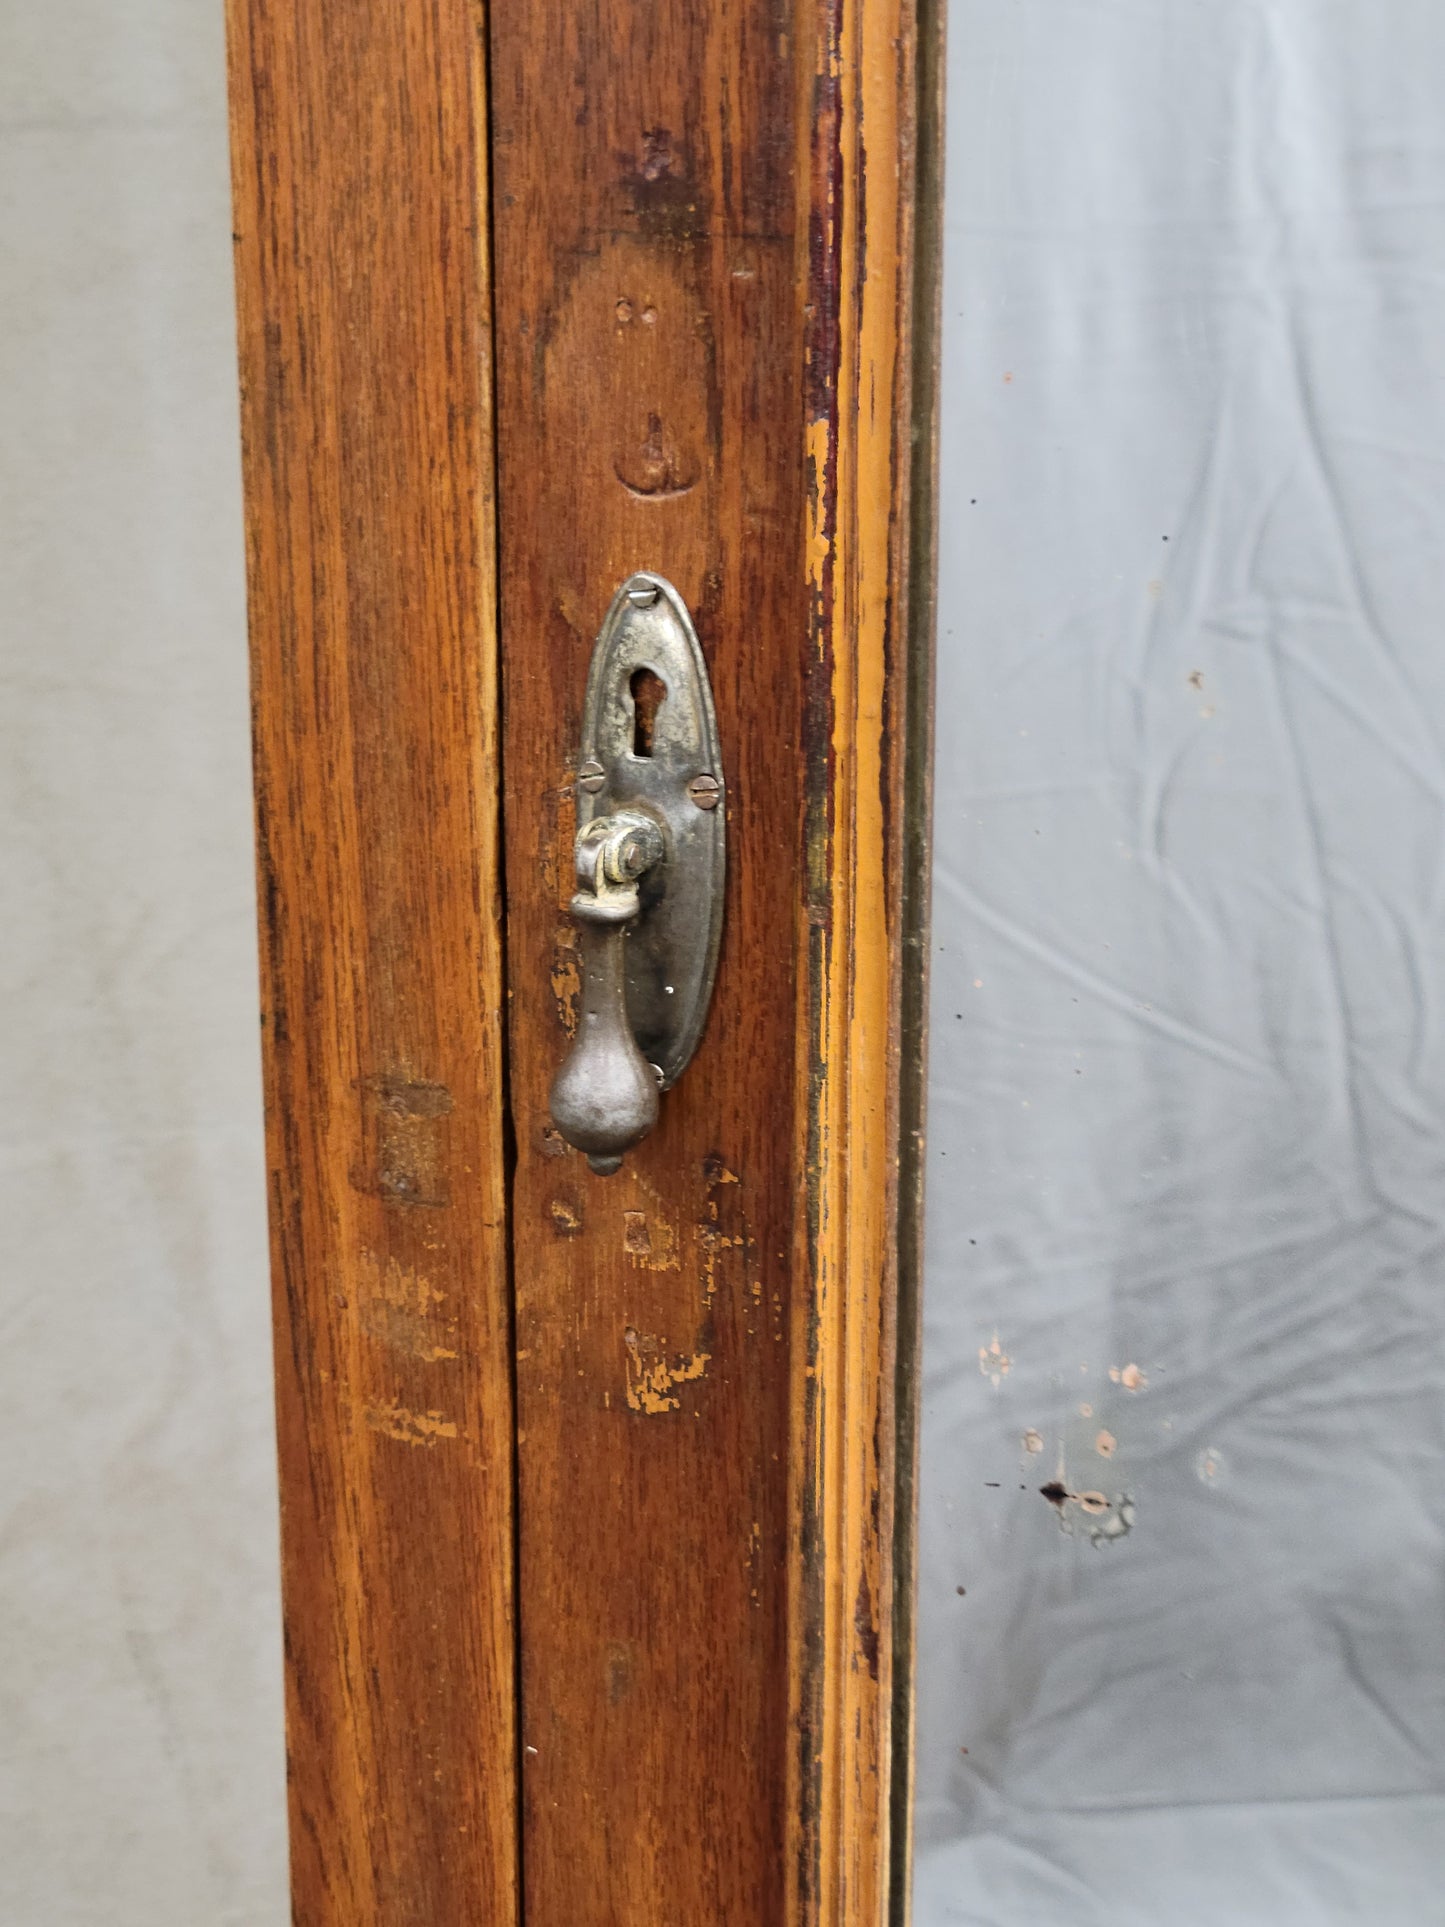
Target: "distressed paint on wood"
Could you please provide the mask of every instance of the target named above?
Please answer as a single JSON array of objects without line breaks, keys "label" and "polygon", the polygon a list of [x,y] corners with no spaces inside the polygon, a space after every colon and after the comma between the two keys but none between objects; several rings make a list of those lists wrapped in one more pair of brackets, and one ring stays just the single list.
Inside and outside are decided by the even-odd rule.
[{"label": "distressed paint on wood", "polygon": [[900,1027],[905,937],[917,914],[905,898],[907,732],[926,726],[909,708],[924,690],[910,658],[920,643],[910,619],[910,504],[915,397],[911,354],[917,74],[916,10],[904,0],[818,0],[799,165],[809,227],[807,386],[809,640],[806,815],[807,895],[799,920],[799,1075],[807,1143],[805,1199],[795,1254],[794,1604],[792,1685],[797,1733],[791,1784],[793,1915],[802,1922],[878,1924],[906,1902],[907,1852],[893,1853],[895,1775],[892,1754],[899,1265]]},{"label": "distressed paint on wood", "polygon": [[254,709],[265,1058],[280,1455],[294,1919],[304,1927],[503,1927],[517,1918],[512,1413],[505,1184],[484,60],[478,11],[464,0],[398,7],[371,0],[230,0],[231,97]]}]

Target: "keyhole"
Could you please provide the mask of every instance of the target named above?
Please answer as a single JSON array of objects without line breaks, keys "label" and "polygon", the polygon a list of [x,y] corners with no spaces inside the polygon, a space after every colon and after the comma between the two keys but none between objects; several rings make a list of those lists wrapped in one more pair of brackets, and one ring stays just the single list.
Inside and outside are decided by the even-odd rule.
[{"label": "keyhole", "polygon": [[633,754],[637,757],[650,759],[653,755],[654,734],[657,714],[668,693],[666,684],[651,669],[644,666],[637,669],[631,677],[630,687],[634,708]]}]

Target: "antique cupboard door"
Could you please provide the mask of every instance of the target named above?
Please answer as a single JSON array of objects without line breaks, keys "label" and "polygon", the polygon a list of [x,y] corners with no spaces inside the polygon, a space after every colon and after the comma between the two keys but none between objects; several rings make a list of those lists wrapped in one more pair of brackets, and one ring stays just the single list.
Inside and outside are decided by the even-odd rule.
[{"label": "antique cupboard door", "polygon": [[[295,1918],[307,1927],[880,1924],[901,1909],[907,1693],[894,1657],[908,1590],[894,1575],[909,1456],[897,1365],[914,1210],[921,866],[926,781],[925,514],[927,365],[913,241],[920,101],[935,63],[912,0],[592,0],[586,5],[231,0],[232,75],[286,1607]],[[705,802],[725,823],[727,878],[716,982],[700,1048],[619,1170],[600,1176],[557,1128],[548,1099],[584,1002],[584,935],[571,912],[588,664],[614,594],[639,570],[665,578],[690,614],[715,701],[719,766]]]}]

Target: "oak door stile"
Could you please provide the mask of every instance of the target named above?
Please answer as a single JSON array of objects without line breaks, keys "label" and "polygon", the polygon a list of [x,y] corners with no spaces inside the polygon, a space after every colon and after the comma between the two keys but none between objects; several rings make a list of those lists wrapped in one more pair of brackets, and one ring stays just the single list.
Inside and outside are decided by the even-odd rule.
[{"label": "oak door stile", "polygon": [[512,1408],[502,1089],[496,666],[484,52],[470,0],[401,7],[374,0],[230,0],[235,221],[254,706],[265,1063],[281,1487],[293,1906],[298,1927],[504,1927],[517,1920]]}]

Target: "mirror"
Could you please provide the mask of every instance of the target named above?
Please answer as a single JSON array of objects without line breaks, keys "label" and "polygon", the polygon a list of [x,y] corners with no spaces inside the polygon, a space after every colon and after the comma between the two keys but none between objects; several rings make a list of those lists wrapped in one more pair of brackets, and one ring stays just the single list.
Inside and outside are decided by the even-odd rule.
[{"label": "mirror", "polygon": [[1439,128],[1445,11],[1419,0],[1089,4],[1068,0],[950,0],[931,1015],[917,1643],[915,1927],[1223,1927],[1437,1919],[1445,1873],[1445,679],[1445,151]]}]

